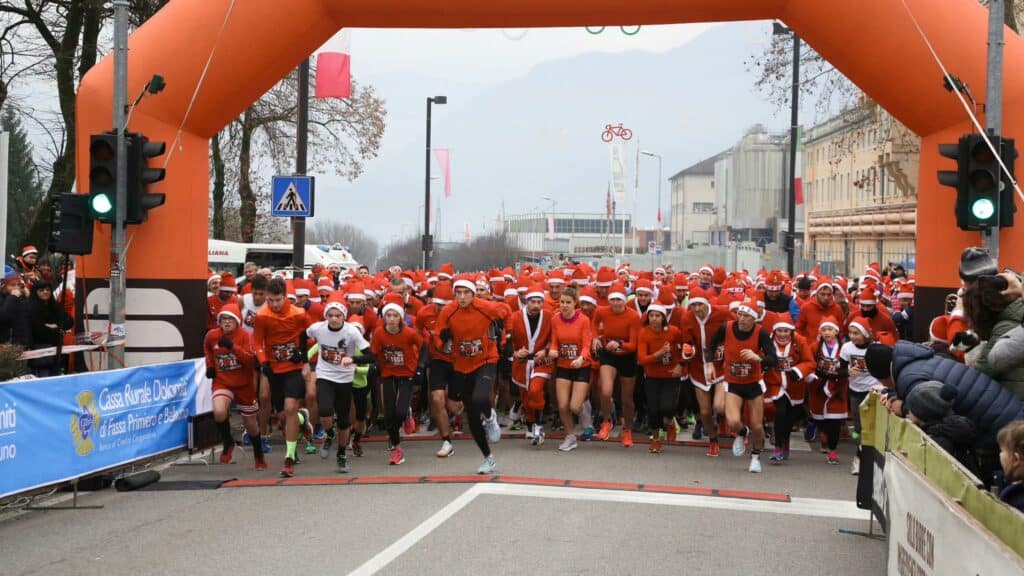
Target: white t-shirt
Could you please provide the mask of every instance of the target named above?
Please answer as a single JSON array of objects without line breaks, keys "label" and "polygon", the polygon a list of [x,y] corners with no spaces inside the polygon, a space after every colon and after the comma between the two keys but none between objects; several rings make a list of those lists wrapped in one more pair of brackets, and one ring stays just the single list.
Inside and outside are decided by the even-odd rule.
[{"label": "white t-shirt", "polygon": [[865,357],[867,348],[859,348],[853,342],[849,342],[844,343],[840,351],[840,358],[848,363],[851,370],[857,368],[861,370],[861,374],[855,376],[851,373],[849,380],[849,387],[851,391],[862,393],[870,391],[872,387],[880,384],[878,380],[869,374],[866,366]]},{"label": "white t-shirt", "polygon": [[244,294],[240,300],[240,311],[242,315],[242,327],[250,333],[250,336],[253,333],[256,314],[260,307],[255,307],[252,294]]},{"label": "white t-shirt", "polygon": [[334,382],[345,383],[352,382],[354,377],[356,365],[342,366],[341,362],[346,356],[354,358],[357,351],[366,349],[369,345],[357,328],[352,323],[346,323],[337,331],[329,329],[327,321],[320,321],[310,326],[305,333],[317,342],[319,350],[316,372],[317,377]]}]

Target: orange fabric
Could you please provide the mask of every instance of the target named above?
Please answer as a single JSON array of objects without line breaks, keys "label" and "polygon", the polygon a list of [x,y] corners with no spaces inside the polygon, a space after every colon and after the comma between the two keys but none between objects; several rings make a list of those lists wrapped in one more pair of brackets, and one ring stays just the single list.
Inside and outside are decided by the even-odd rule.
[{"label": "orange fabric", "polygon": [[733,331],[734,320],[725,324],[723,375],[729,384],[753,384],[761,381],[762,369],[760,361],[750,361],[742,358],[740,353],[744,350],[752,350],[763,356],[764,352],[760,348],[759,339],[762,328],[757,323],[747,338],[740,340]]},{"label": "orange fabric", "polygon": [[503,314],[507,314],[507,307],[477,298],[473,298],[471,305],[466,308],[460,308],[457,302],[449,303],[440,313],[437,326],[438,330],[438,341],[440,332],[449,328],[452,334],[452,359],[454,371],[463,374],[469,374],[488,363],[497,363],[498,355],[496,342],[488,337],[488,329],[492,321],[503,318]]},{"label": "orange fabric", "polygon": [[428,342],[431,358],[451,363],[451,347],[441,345],[439,340],[432,337],[437,333],[437,322],[440,306],[436,304],[429,304],[422,307],[416,316],[414,325],[424,339]]},{"label": "orange fabric", "polygon": [[[537,333],[532,349],[530,345],[529,325],[522,311],[513,313],[509,321],[509,328],[508,332],[512,342],[513,353],[524,348],[531,353],[542,351],[547,352],[551,337],[552,327],[552,315],[542,310]],[[513,357],[512,370],[513,381],[522,384],[527,384],[527,370],[528,360]],[[546,362],[542,363],[534,363],[533,374],[544,374],[549,375],[553,373],[553,363]]]},{"label": "orange fabric", "polygon": [[238,303],[237,297],[233,295],[226,301],[222,301],[216,293],[212,295],[208,296],[207,303],[208,312],[207,323],[207,330],[211,330],[217,326],[217,317],[221,309],[227,304],[233,303],[237,305]]},{"label": "orange fabric", "polygon": [[[684,364],[682,349],[684,342],[684,334],[674,326],[669,326],[667,330],[655,332],[649,325],[640,330],[637,353],[638,363],[643,366],[645,375],[650,378],[673,378],[672,373],[675,367]],[[667,342],[671,350],[666,354],[662,352],[662,348]]]},{"label": "orange fabric", "polygon": [[691,379],[701,384],[706,384],[704,369],[705,358],[708,352],[707,348],[712,338],[722,324],[729,320],[730,316],[729,312],[723,308],[713,307],[706,321],[702,324],[696,317],[692,310],[688,310],[683,319],[684,331],[695,348],[695,355],[690,359],[688,368]]},{"label": "orange fabric", "polygon": [[371,350],[378,359],[381,378],[409,378],[415,375],[419,358],[419,354],[423,341],[419,333],[407,326],[402,325],[402,329],[396,334],[389,333],[383,325],[375,331],[371,344]]},{"label": "orange fabric", "polygon": [[255,372],[254,368],[256,357],[249,332],[238,327],[229,337],[233,347],[229,350],[221,347],[217,344],[224,336],[223,330],[218,327],[207,333],[204,342],[204,352],[207,368],[214,367],[216,372],[213,382],[214,387],[222,387],[234,390],[242,389],[255,391]]},{"label": "orange fabric", "polygon": [[593,337],[591,327],[590,319],[577,309],[573,320],[568,321],[559,314],[553,318],[552,327],[552,336],[549,354],[558,354],[556,365],[560,368],[571,368],[571,364],[577,357],[582,356],[584,360],[582,367],[590,366],[592,358],[590,349]]},{"label": "orange fabric", "polygon": [[[800,404],[805,400],[806,392],[806,386],[804,379],[816,369],[815,359],[811,347],[803,337],[795,332],[789,346],[779,346],[773,338],[778,358],[776,365],[765,368],[762,376],[766,386],[765,401],[777,399],[784,391],[793,404]],[[783,371],[794,369],[799,373],[797,378],[787,375],[784,389],[783,387]]]},{"label": "orange fabric", "polygon": [[277,374],[301,370],[301,364],[294,363],[289,359],[292,352],[300,346],[299,339],[309,325],[305,311],[286,300],[281,312],[272,312],[269,305],[262,306],[256,315],[253,333],[253,346],[260,364],[270,362],[272,371]]},{"label": "orange fabric", "polygon": [[609,307],[597,307],[592,322],[595,337],[600,338],[602,347],[613,340],[620,343],[620,349],[613,353],[617,356],[628,355],[636,352],[640,328],[640,317],[636,310],[628,306],[623,313],[617,314]]}]

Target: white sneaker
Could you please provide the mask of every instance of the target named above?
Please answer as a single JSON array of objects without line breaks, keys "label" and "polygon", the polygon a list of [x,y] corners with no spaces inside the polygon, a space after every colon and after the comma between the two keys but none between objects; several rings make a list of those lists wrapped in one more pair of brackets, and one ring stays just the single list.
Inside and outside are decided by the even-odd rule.
[{"label": "white sneaker", "polygon": [[760,460],[759,454],[752,454],[748,471],[751,473],[758,473],[762,472],[762,466]]},{"label": "white sneaker", "polygon": [[444,440],[441,449],[435,454],[439,458],[446,458],[452,455],[455,451],[454,445],[450,441]]},{"label": "white sneaker", "polygon": [[534,431],[531,442],[532,446],[539,446],[544,444],[545,438],[542,427],[538,424],[534,424]]},{"label": "white sneaker", "polygon": [[745,453],[746,449],[745,437],[740,435],[738,433],[734,439],[732,447],[732,452],[735,457],[740,457]]},{"label": "white sneaker", "polygon": [[501,431],[495,411],[492,408],[491,414],[489,419],[484,420],[484,425],[488,443],[493,444],[500,442],[501,438]]},{"label": "white sneaker", "polygon": [[513,423],[520,420],[521,414],[518,405],[513,405],[510,409],[508,416],[510,423]]},{"label": "white sneaker", "polygon": [[855,456],[851,463],[851,475],[859,476],[860,460],[858,456]]},{"label": "white sneaker", "polygon": [[567,452],[574,450],[578,447],[576,436],[573,434],[568,434],[558,448],[560,451]]},{"label": "white sneaker", "polygon": [[477,473],[482,475],[491,474],[496,467],[496,463],[493,456],[489,456],[484,459],[482,463],[478,468]]}]

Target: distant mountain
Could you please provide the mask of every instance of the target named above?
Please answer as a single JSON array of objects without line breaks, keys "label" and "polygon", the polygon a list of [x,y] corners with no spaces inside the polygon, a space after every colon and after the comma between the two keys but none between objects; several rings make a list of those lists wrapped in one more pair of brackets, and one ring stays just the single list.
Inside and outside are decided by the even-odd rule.
[{"label": "distant mountain", "polygon": [[[712,28],[683,46],[664,53],[637,52],[591,53],[538,65],[525,76],[496,85],[482,86],[469,79],[457,81],[420,76],[375,78],[370,74],[362,79],[375,85],[388,102],[389,116],[380,158],[370,162],[364,175],[351,184],[325,177],[317,203],[320,217],[342,219],[362,226],[385,245],[395,237],[418,233],[417,207],[423,205],[425,101],[427,95],[446,94],[451,104],[434,108],[433,146],[452,149],[453,197],[442,202],[442,239],[461,238],[466,221],[474,234],[491,225],[503,203],[507,215],[551,207],[542,197],[546,195],[557,201],[557,211],[603,211],[610,171],[608,147],[599,138],[605,124],[622,122],[635,133],[628,147],[631,173],[636,143],[663,156],[663,178],[733,145],[755,122],[782,129],[788,122],[753,90],[751,77],[742,61],[756,48],[738,23]],[[657,159],[641,157],[639,226],[652,226],[656,217]],[[668,222],[669,185],[662,182],[662,205]],[[431,190],[436,195],[444,190],[438,181]]]}]

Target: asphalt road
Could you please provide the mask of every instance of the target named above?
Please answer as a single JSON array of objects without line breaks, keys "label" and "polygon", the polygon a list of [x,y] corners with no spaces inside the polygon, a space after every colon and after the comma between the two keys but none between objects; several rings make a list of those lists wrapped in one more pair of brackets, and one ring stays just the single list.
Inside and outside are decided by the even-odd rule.
[{"label": "asphalt road", "polygon": [[[831,575],[884,573],[886,543],[840,531],[867,531],[867,512],[853,510],[855,478],[848,474],[853,444],[841,444],[842,465],[830,467],[818,451],[794,450],[791,461],[755,475],[746,472],[747,458],[734,458],[725,446],[719,459],[706,458],[701,447],[670,446],[660,455],[649,455],[644,444],[626,450],[617,443],[585,443],[575,453],[558,453],[556,440],[535,449],[519,439],[504,439],[494,450],[498,463],[496,474],[562,480],[629,483],[750,492],[750,498],[643,493],[638,491],[499,484],[434,484],[231,487],[196,489],[200,480],[276,480],[283,452],[277,445],[269,456],[271,471],[253,472],[248,453],[238,453],[236,464],[166,468],[158,487],[175,489],[119,493],[109,490],[80,497],[82,503],[104,505],[100,510],[23,512],[0,521],[0,555],[3,574],[169,574],[280,573],[284,571],[399,574],[630,574],[666,570],[707,574],[812,574],[827,570]],[[350,458],[354,477],[464,475],[473,473],[481,458],[471,439],[458,439],[456,455],[444,461],[433,456],[440,443],[435,440],[406,441],[407,464],[389,467],[383,442],[367,442],[364,458]],[[333,471],[333,461],[306,456],[296,470],[297,482],[344,478]],[[761,501],[759,493],[769,500],[788,494],[790,502]]]}]

